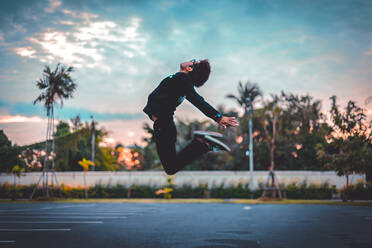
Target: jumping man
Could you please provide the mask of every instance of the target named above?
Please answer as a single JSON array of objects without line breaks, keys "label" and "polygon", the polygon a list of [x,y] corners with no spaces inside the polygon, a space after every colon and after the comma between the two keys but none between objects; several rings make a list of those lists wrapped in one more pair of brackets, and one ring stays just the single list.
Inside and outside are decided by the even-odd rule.
[{"label": "jumping man", "polygon": [[156,89],[148,96],[148,101],[143,110],[153,122],[154,136],[159,157],[165,171],[168,175],[172,175],[181,170],[188,164],[202,155],[210,151],[216,151],[221,150],[230,151],[229,147],[213,137],[222,137],[222,135],[216,132],[194,131],[194,139],[183,149],[177,153],[175,145],[177,138],[177,132],[173,117],[176,107],[180,105],[185,98],[198,108],[199,110],[219,124],[223,128],[239,125],[235,117],[230,117],[224,116],[215,109],[209,104],[195,91],[194,87],[201,87],[208,80],[210,73],[210,62],[206,59],[199,61],[193,60],[186,62],[180,63],[180,71],[163,79]]}]

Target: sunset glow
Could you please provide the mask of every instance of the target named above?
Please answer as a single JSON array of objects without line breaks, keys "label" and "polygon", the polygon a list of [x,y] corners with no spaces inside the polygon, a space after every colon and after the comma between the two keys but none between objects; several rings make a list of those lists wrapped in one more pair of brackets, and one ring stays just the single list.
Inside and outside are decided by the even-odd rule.
[{"label": "sunset glow", "polygon": [[[190,2],[161,1],[136,3],[131,1],[122,3],[97,1],[93,4],[82,3],[60,0],[47,0],[42,4],[34,0],[18,5],[12,2],[2,2],[3,9],[12,11],[2,13],[2,25],[0,29],[0,54],[5,62],[0,67],[0,127],[19,145],[42,140],[46,116],[43,106],[32,104],[38,93],[34,83],[42,76],[42,69],[45,64],[53,66],[59,62],[75,67],[74,78],[78,85],[77,93],[73,99],[65,102],[64,107],[56,110],[56,120],[67,120],[79,114],[85,122],[92,116],[103,126],[112,131],[111,138],[115,139],[115,143],[132,144],[143,144],[142,138],[147,135],[142,127],[144,123],[152,123],[142,111],[148,95],[163,78],[179,70],[179,63],[194,58],[210,58],[212,73],[206,85],[196,90],[213,106],[221,105],[243,111],[232,101],[224,95],[236,93],[237,82],[249,80],[260,85],[267,99],[271,93],[278,93],[282,90],[298,94],[309,94],[322,101],[322,110],[325,114],[330,108],[330,95],[339,95],[339,105],[344,106],[350,99],[366,109],[366,115],[372,120],[371,104],[364,105],[365,99],[371,95],[372,39],[369,35],[372,25],[367,4],[362,11],[354,11],[356,6],[346,1],[337,1],[337,9],[329,2],[322,3],[324,8],[319,9],[316,2],[297,3],[261,2],[254,4],[242,1],[206,1],[197,8]],[[208,119],[186,100],[177,110],[175,117],[203,120]],[[31,136],[30,129],[35,130]],[[22,122],[22,128],[17,125]]]}]

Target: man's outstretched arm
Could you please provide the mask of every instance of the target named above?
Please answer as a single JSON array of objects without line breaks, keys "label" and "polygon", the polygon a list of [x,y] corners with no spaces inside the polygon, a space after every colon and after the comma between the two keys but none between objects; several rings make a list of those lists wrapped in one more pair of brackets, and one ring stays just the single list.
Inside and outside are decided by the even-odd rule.
[{"label": "man's outstretched arm", "polygon": [[224,116],[216,110],[209,104],[204,100],[204,98],[197,93],[194,88],[191,84],[187,83],[186,88],[186,99],[189,101],[207,116],[211,118],[224,128],[228,126],[238,126],[238,121],[234,118],[236,117],[230,117]]}]

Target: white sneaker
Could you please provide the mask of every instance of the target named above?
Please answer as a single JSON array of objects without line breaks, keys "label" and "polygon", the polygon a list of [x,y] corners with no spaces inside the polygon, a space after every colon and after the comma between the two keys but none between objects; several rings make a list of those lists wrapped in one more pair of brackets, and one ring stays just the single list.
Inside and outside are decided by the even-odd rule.
[{"label": "white sneaker", "polygon": [[207,131],[197,130],[192,133],[196,136],[205,136],[207,135],[213,137],[223,137],[223,135],[222,134],[217,132],[209,131]]},{"label": "white sneaker", "polygon": [[202,137],[203,138],[209,143],[211,147],[211,151],[215,151],[215,152],[220,150],[225,151],[231,152],[230,151],[232,150],[229,147],[220,141],[210,136],[207,135]]}]

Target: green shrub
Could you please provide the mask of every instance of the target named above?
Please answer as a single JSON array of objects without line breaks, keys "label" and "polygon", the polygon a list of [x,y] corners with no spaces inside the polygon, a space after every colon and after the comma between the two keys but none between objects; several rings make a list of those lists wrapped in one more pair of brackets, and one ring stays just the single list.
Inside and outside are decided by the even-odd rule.
[{"label": "green shrub", "polygon": [[[252,192],[249,188],[249,183],[244,184],[240,183],[238,185],[226,187],[222,184],[218,186],[214,186],[209,189],[205,184],[194,187],[190,185],[184,185],[180,186],[172,185],[172,198],[252,198],[257,198],[261,197],[263,190],[263,185],[259,185],[259,188]],[[160,198],[163,196],[154,194],[159,188],[155,186],[139,185],[134,185],[129,189],[124,185],[119,184],[115,185],[104,185],[98,184],[87,188],[88,198],[127,198],[129,192],[131,198]],[[300,183],[292,183],[281,186],[285,193],[288,199],[331,199],[334,189],[328,183],[318,184],[309,184],[305,181]],[[4,199],[25,198],[29,198],[35,186],[36,185],[16,185],[16,187],[8,183],[0,184],[0,198]],[[372,199],[372,183],[367,184],[359,183],[350,187],[350,199]],[[61,183],[60,187],[62,198],[85,198],[84,187],[72,187]],[[42,195],[42,189],[38,188],[35,194],[35,198]],[[55,197],[59,196],[58,192],[54,188],[53,193]]]},{"label": "green shrub", "polygon": [[310,184],[310,185],[305,181],[301,182],[303,183],[298,184],[295,182],[289,184],[284,187],[283,188],[283,189],[286,193],[286,197],[289,199],[331,199],[332,197],[333,190],[332,186],[327,183],[317,184]]},{"label": "green shrub", "polygon": [[172,197],[175,198],[203,198],[205,195],[207,189],[206,188],[206,187],[201,186],[193,187],[190,185],[186,185],[186,184],[179,187],[175,187],[173,192],[172,193]]},{"label": "green shrub", "polygon": [[249,184],[247,183],[243,186],[242,182],[237,184],[239,185],[235,186],[224,187],[224,184],[222,184],[218,187],[214,188],[211,189],[211,197],[214,198],[251,198],[251,192],[249,188]]},{"label": "green shrub", "polygon": [[[349,185],[349,194],[348,199],[353,200],[372,200],[372,183],[368,182],[367,183],[361,182],[356,183],[358,184],[353,185]],[[341,195],[344,196],[346,189],[347,188],[343,188],[341,191]]]}]

